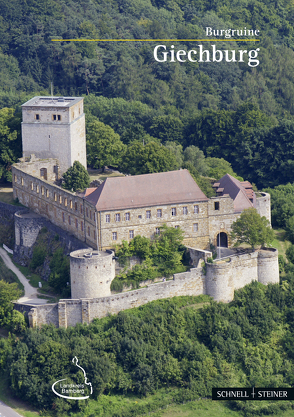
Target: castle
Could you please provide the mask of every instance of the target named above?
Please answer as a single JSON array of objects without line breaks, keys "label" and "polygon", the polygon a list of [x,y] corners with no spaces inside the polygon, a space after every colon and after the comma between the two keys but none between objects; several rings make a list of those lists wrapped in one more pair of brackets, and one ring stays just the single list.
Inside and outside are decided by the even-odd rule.
[{"label": "castle", "polygon": [[[77,160],[86,166],[85,118],[82,98],[35,97],[22,106],[23,117],[22,128],[23,156],[12,168],[13,188],[14,196],[25,206],[96,250],[76,251],[71,254],[71,284],[73,300],[60,300],[53,321],[57,325],[70,325],[74,322],[88,322],[101,315],[95,308],[108,296],[108,312],[116,311],[117,298],[121,300],[130,296],[111,296],[110,283],[114,276],[113,248],[124,240],[129,241],[136,235],[142,235],[150,238],[159,233],[163,223],[184,230],[184,244],[192,248],[196,267],[200,258],[206,259],[211,243],[215,246],[229,246],[231,225],[245,208],[254,207],[270,221],[270,196],[264,192],[257,196],[249,182],[241,182],[227,174],[214,185],[217,197],[207,198],[186,169],[155,174],[110,178],[106,179],[98,188],[87,189],[82,193],[73,193],[63,189],[58,185],[63,173]],[[149,288],[131,292],[130,298],[140,294],[135,306],[153,299],[181,295],[206,293],[221,301],[232,300],[234,290],[256,279],[264,283],[279,281],[277,251],[261,251],[247,256],[223,265],[212,264],[207,266],[206,276],[197,268],[176,278],[172,284],[167,281],[161,290],[156,283],[155,296]],[[17,215],[16,236],[16,245],[25,245],[28,240],[31,246],[35,240],[28,236],[30,230],[25,226],[26,216]],[[48,306],[38,306],[31,315],[31,324],[47,322],[42,316],[41,311],[47,311]],[[70,310],[73,304],[78,312],[77,305],[81,305],[81,312],[89,311],[85,317]],[[231,271],[239,271],[236,276]],[[114,303],[110,305],[110,297]]]}]

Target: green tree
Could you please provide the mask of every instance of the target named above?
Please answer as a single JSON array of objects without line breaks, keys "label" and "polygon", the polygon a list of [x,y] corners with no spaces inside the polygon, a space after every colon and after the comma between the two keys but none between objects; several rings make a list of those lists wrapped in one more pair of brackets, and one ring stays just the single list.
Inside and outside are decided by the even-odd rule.
[{"label": "green tree", "polygon": [[269,221],[265,217],[261,217],[254,208],[248,208],[243,211],[240,216],[232,225],[232,229],[231,236],[232,240],[236,241],[234,246],[236,246],[242,243],[247,243],[252,247],[253,251],[258,244],[263,246],[268,245],[273,241],[274,237],[274,233],[270,226]]},{"label": "green tree", "polygon": [[94,168],[102,168],[106,166],[111,165],[118,166],[121,162],[126,149],[126,145],[124,145],[120,139],[120,137],[112,128],[97,120],[92,120],[89,124],[87,128],[87,158],[88,164]]},{"label": "green tree", "polygon": [[289,246],[286,251],[286,256],[289,262],[292,262],[290,263],[294,264],[294,246],[293,244]]},{"label": "green tree", "polygon": [[184,150],[184,159],[185,163],[191,163],[195,168],[200,175],[205,175],[208,173],[209,169],[206,163],[205,157],[203,151],[202,151],[197,147],[193,145],[191,145]]},{"label": "green tree", "polygon": [[20,297],[21,293],[17,286],[17,283],[10,284],[0,279],[0,326],[2,327],[4,326],[10,328],[12,324],[13,328],[13,321],[15,326],[15,330],[18,330],[18,323],[22,327],[18,315],[13,313],[13,305],[11,301],[16,300]]},{"label": "green tree", "polygon": [[64,173],[63,177],[64,183],[63,181],[62,187],[68,190],[72,191],[83,190],[83,189],[88,187],[90,183],[90,178],[88,173],[84,166],[78,161],[75,161],[72,167],[71,167]]},{"label": "green tree", "polygon": [[177,164],[176,159],[174,154],[168,149],[155,142],[151,142],[144,146],[142,143],[138,142],[133,143],[129,144],[121,166],[123,171],[124,172],[134,175],[170,171],[177,168]]}]

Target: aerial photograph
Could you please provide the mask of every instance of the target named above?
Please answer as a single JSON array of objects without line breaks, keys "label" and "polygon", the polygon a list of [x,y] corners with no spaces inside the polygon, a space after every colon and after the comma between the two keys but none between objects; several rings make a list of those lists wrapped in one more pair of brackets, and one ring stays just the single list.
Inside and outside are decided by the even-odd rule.
[{"label": "aerial photograph", "polygon": [[0,417],[250,417],[265,416],[294,417],[294,1],[287,0],[0,0]]}]

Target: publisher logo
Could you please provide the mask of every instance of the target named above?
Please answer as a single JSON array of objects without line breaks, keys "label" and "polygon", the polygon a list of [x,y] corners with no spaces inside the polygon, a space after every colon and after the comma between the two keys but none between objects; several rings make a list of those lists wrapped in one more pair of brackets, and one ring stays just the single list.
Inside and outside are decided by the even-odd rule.
[{"label": "publisher logo", "polygon": [[81,369],[84,375],[84,383],[77,384],[72,382],[63,382],[68,380],[66,378],[62,379],[55,382],[52,386],[52,391],[58,396],[62,398],[68,399],[79,400],[84,400],[89,398],[93,391],[91,383],[87,381],[86,373],[84,369],[78,364],[78,358],[75,356],[72,360],[75,366]]},{"label": "publisher logo", "polygon": [[212,400],[258,400],[256,401],[269,400],[273,401],[280,400],[294,400],[294,388],[256,388],[212,388]]}]

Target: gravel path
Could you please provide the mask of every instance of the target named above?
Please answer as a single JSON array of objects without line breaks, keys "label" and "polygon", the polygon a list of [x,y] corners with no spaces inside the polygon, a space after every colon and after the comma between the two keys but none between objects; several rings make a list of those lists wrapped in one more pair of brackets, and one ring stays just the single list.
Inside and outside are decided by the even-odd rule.
[{"label": "gravel path", "polygon": [[28,304],[46,304],[48,300],[44,299],[38,299],[37,296],[37,289],[33,287],[30,285],[28,280],[13,263],[10,258],[6,251],[2,248],[0,246],[0,255],[2,258],[7,267],[13,271],[16,274],[20,281],[24,286],[25,295],[18,300],[19,303]]}]

